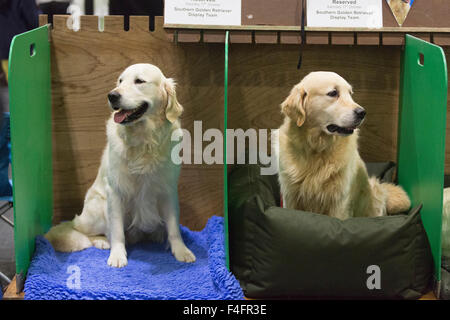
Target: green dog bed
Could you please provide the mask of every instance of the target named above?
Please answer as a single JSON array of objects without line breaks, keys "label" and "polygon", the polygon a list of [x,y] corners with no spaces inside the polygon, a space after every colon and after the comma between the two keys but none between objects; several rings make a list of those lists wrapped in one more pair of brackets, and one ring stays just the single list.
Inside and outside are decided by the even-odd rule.
[{"label": "green dog bed", "polygon": [[[323,215],[295,210],[280,208],[280,197],[277,176],[261,176],[259,165],[241,165],[232,169],[229,175],[229,212],[230,266],[248,298],[368,298],[415,299],[424,294],[429,288],[433,272],[433,262],[427,237],[421,221],[420,206],[412,209],[408,214],[373,218],[352,218],[344,221]],[[382,180],[393,181],[394,163],[367,163],[369,174],[378,176]]]}]

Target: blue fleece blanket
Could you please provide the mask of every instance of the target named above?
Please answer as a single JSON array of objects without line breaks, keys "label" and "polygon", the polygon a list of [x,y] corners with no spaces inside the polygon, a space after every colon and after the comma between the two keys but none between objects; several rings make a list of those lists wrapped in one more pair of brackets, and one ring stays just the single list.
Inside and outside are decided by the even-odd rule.
[{"label": "blue fleece blanket", "polygon": [[186,244],[196,256],[196,262],[189,264],[177,262],[165,245],[146,242],[127,247],[128,257],[128,265],[123,268],[113,268],[106,265],[110,250],[102,250],[92,247],[79,252],[69,253],[55,252],[49,242],[44,237],[37,237],[35,253],[30,266],[25,284],[25,299],[206,299],[243,299],[243,293],[236,278],[226,269],[225,260],[223,218],[215,216],[210,218],[205,228],[199,232],[194,232],[181,225],[182,236]]}]

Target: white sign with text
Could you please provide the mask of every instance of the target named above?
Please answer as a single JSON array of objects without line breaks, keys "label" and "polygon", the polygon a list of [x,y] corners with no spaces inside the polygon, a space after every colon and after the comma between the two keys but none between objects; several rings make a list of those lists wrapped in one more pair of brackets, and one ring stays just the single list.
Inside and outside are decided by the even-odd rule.
[{"label": "white sign with text", "polygon": [[165,0],[164,19],[165,24],[182,24],[205,25],[241,25],[241,0]]},{"label": "white sign with text", "polygon": [[382,0],[307,0],[307,27],[344,27],[377,28],[381,28],[383,25],[382,12]]}]

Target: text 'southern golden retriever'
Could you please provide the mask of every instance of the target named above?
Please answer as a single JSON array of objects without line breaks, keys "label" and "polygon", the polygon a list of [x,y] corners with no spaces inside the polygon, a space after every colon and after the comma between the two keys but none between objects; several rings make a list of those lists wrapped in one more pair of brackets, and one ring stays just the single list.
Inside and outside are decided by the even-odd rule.
[{"label": "text 'southern golden retriever'", "polygon": [[373,217],[404,212],[410,208],[410,200],[402,188],[388,183],[382,183],[374,177],[369,178],[365,165],[358,152],[358,128],[364,120],[366,111],[352,99],[352,88],[348,82],[336,73],[330,72],[314,72],[309,74],[298,84],[293,89],[281,106],[285,118],[280,130],[280,180],[281,190],[286,207],[323,214],[341,219],[360,216]]}]

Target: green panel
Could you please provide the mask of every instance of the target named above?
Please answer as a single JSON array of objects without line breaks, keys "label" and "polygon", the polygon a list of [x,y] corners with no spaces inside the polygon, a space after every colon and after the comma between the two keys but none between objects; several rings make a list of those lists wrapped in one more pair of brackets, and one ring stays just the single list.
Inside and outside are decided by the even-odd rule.
[{"label": "green panel", "polygon": [[226,263],[227,269],[230,270],[229,251],[229,242],[228,219],[228,181],[227,158],[227,131],[228,109],[227,107],[228,103],[228,58],[229,36],[229,31],[226,31],[225,48],[224,74],[224,150],[223,154],[224,164],[224,201],[224,221],[225,243]]},{"label": "green panel", "polygon": [[35,236],[46,232],[51,227],[53,202],[52,183],[52,147],[51,124],[51,89],[50,48],[47,25],[16,36],[12,41],[9,59],[9,87],[10,101],[11,135],[15,236],[16,273],[25,277],[34,251]]},{"label": "green panel", "polygon": [[[413,207],[423,202],[422,219],[430,242],[435,267],[434,271],[436,280],[440,280],[441,253],[441,236],[443,197],[447,98],[447,70],[444,52],[442,48],[411,36],[407,35],[402,63],[399,132],[398,167],[398,180],[412,199]],[[423,55],[423,66],[421,62],[420,55]]]}]

